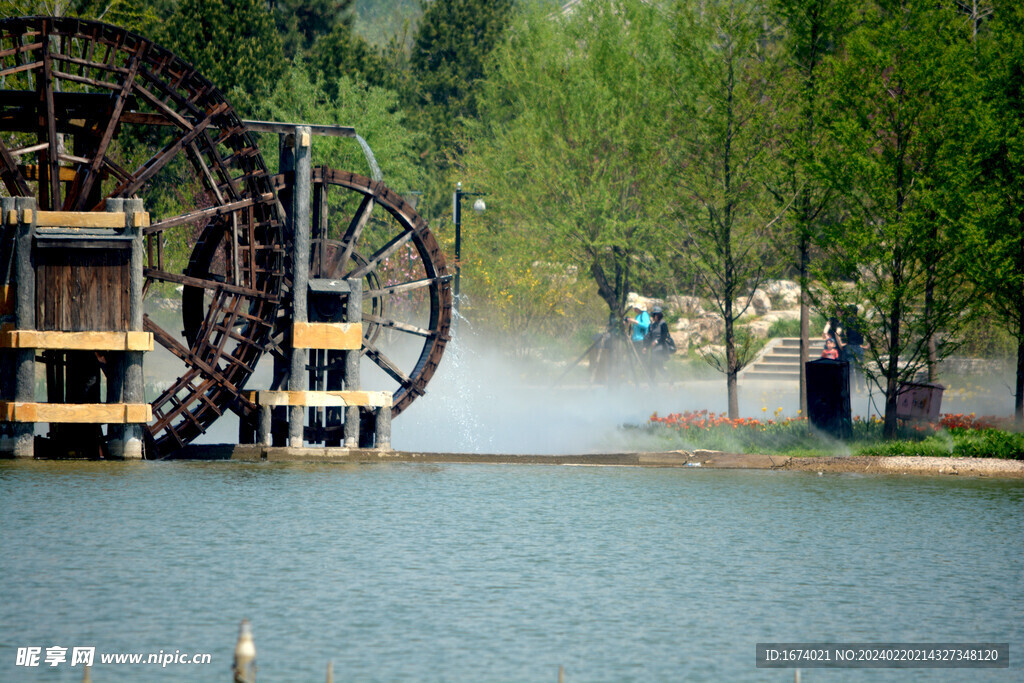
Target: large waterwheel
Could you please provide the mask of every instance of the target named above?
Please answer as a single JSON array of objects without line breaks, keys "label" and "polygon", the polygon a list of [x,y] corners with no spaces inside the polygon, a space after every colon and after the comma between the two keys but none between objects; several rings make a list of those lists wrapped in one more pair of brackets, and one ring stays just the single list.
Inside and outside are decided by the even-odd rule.
[{"label": "large waterwheel", "polygon": [[[147,235],[146,291],[180,298],[180,321],[145,319],[145,328],[179,364],[153,402],[150,456],[168,455],[201,435],[227,410],[249,417],[257,410],[242,390],[264,351],[279,349],[288,319],[288,275],[290,235],[276,192],[291,180],[269,174],[253,138],[223,95],[188,63],[142,37],[118,27],[77,19],[35,17],[0,19],[0,191],[12,196],[34,196],[41,210],[102,211],[108,198],[142,197],[152,218]],[[443,256],[425,224],[409,206],[383,185],[348,174],[320,170],[317,183],[345,188],[356,202],[336,201],[333,210],[354,216],[334,238],[326,231],[327,203],[323,205],[324,226],[314,258],[323,274],[364,278],[368,312],[364,352],[395,384],[396,414],[424,390],[446,343],[450,302]],[[418,352],[405,360],[386,354],[376,343],[383,329],[424,340]],[[409,323],[396,313],[395,296],[411,298],[410,310],[426,311],[423,323]],[[48,377],[61,376],[68,359],[60,353],[45,353]],[[395,262],[414,254],[421,264],[415,268],[395,267]]]}]

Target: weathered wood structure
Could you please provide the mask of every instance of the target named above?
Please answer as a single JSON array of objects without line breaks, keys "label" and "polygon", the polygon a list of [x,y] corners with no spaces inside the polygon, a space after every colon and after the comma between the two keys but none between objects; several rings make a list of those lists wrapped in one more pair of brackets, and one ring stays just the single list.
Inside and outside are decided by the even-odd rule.
[{"label": "weathered wood structure", "polygon": [[[92,231],[58,240],[34,231],[32,271],[18,272],[17,225],[5,225],[0,254],[7,285],[0,302],[12,308],[31,277],[37,292],[48,292],[29,325],[20,318],[8,338],[20,372],[41,364],[50,406],[64,402],[91,405],[148,403],[153,417],[140,427],[146,457],[169,457],[203,434],[226,412],[238,415],[241,441],[270,440],[275,444],[387,445],[390,420],[424,392],[448,341],[451,296],[444,256],[425,223],[407,202],[376,179],[311,165],[313,138],[320,134],[355,136],[351,128],[241,121],[218,90],[190,65],[142,37],[111,25],[68,18],[33,17],[0,19],[0,194],[6,202],[34,201],[34,215],[63,211],[64,230]],[[105,437],[96,426],[51,419],[53,407],[36,408],[32,418],[57,423],[50,433],[65,445],[101,444],[102,452],[135,456],[139,426],[108,427]],[[177,360],[180,369],[146,399],[133,391],[139,332],[150,334],[162,356]],[[156,294],[180,298],[180,321],[144,315],[141,299]],[[252,133],[278,134],[282,166],[276,175],[267,170]],[[142,215],[141,199],[152,214],[148,222],[122,226],[137,233],[100,236],[109,214]],[[261,357],[269,353],[274,359],[273,380],[263,391],[246,386]],[[26,440],[29,407],[7,408],[9,440]],[[117,352],[127,359],[124,385],[108,360]],[[11,378],[12,403],[29,403],[27,383],[17,396]],[[83,291],[103,304],[81,306]],[[104,404],[97,393],[105,380],[109,396]],[[50,331],[64,335],[59,342],[39,334]],[[383,392],[366,394],[364,380]],[[105,406],[101,422],[115,423]],[[93,336],[101,332],[125,335],[115,338]]]},{"label": "weathered wood structure", "polygon": [[[51,423],[49,438],[72,445],[84,455],[104,454],[116,458],[142,458],[144,436],[141,426],[153,418],[144,394],[142,355],[153,348],[152,334],[143,332],[142,289],[142,228],[149,222],[140,200],[109,199],[106,213],[38,211],[34,198],[3,198],[0,203],[5,251],[10,257],[5,288],[13,293],[14,309],[2,311],[5,319],[0,330],[0,346],[12,362],[2,364],[0,386],[0,417],[8,438],[0,439],[0,450],[23,458],[35,455],[35,424]],[[36,351],[47,357],[45,384],[46,402],[36,402]],[[100,402],[103,377],[106,381],[106,402]],[[102,437],[99,424],[108,423],[106,439]]]}]

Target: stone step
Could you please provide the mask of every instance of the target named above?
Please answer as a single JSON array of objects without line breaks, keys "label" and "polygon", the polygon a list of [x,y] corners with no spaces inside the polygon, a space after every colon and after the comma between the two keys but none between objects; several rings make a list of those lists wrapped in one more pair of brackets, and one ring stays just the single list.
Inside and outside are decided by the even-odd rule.
[{"label": "stone step", "polygon": [[767,372],[751,369],[746,372],[743,376],[743,380],[772,381],[799,381],[799,372]]},{"label": "stone step", "polygon": [[799,374],[799,365],[794,363],[787,363],[773,362],[764,360],[750,367],[759,371],[792,372]]}]

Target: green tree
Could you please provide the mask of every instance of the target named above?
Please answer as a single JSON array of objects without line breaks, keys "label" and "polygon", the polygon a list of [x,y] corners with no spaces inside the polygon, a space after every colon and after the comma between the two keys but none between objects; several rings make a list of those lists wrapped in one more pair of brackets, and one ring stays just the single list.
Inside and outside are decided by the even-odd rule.
[{"label": "green tree", "polygon": [[985,230],[974,251],[978,256],[974,262],[978,267],[972,274],[987,296],[983,298],[1017,342],[1014,412],[1018,421],[1024,422],[1024,67],[1024,8],[1018,2],[998,2],[995,8],[990,34],[981,38],[979,48],[982,54],[982,70],[986,83],[982,114],[978,128],[984,156],[985,182],[980,204],[984,207]]},{"label": "green tree", "polygon": [[766,184],[775,174],[775,155],[772,145],[779,114],[772,100],[771,85],[776,79],[777,59],[772,53],[765,14],[748,3],[730,0],[696,9],[680,8],[676,29],[676,45],[680,62],[678,99],[683,100],[688,88],[694,93],[691,106],[678,108],[677,133],[681,149],[674,179],[681,197],[678,255],[690,261],[725,322],[725,358],[714,363],[726,374],[729,418],[739,417],[737,374],[750,359],[737,345],[736,322],[747,310],[753,290],[774,271],[771,257],[772,229],[779,219],[779,210]]},{"label": "green tree", "polygon": [[269,0],[277,32],[281,38],[284,54],[290,59],[307,54],[317,39],[332,32],[336,27],[343,26],[351,33],[354,17],[353,11],[354,0]]},{"label": "green tree", "polygon": [[[824,222],[833,217],[833,194],[813,171],[819,160],[822,134],[821,115],[829,106],[829,95],[821,84],[827,58],[837,50],[842,36],[849,26],[850,4],[844,0],[774,0],[771,6],[785,32],[782,44],[786,66],[778,95],[786,99],[785,113],[786,123],[779,130],[780,177],[770,184],[780,204],[790,206],[787,224],[796,243],[796,264],[801,293],[800,318],[801,358],[809,358],[809,267],[813,239]],[[807,414],[807,401],[805,367],[801,362],[799,386],[801,413]],[[781,248],[790,249],[792,244],[787,238]]]},{"label": "green tree", "polygon": [[[477,114],[477,96],[484,76],[485,64],[494,47],[499,44],[513,16],[513,0],[434,0],[422,3],[424,12],[413,39],[409,57],[409,71],[405,86],[405,104],[413,125],[424,135],[421,158],[432,171],[432,176],[448,185],[444,178],[450,166],[449,160],[462,154],[456,145],[459,123],[462,118],[475,118]],[[438,209],[445,205],[447,190],[436,188],[432,193]]]},{"label": "green tree", "polygon": [[252,111],[255,105],[274,85],[287,68],[284,53],[269,10],[264,0],[180,0],[173,14],[161,25],[157,41],[192,64],[219,89],[228,94],[233,106],[245,116]]},{"label": "green tree", "polygon": [[[868,344],[866,374],[879,384],[885,396],[885,435],[894,438],[897,429],[896,406],[901,383],[913,378],[928,362],[929,341],[939,332],[955,338],[971,293],[965,285],[964,240],[969,224],[963,210],[965,193],[976,167],[972,156],[961,151],[964,131],[970,124],[961,95],[972,66],[962,25],[951,10],[926,0],[881,0],[867,9],[861,25],[849,35],[845,57],[837,62],[828,84],[837,100],[827,119],[831,147],[821,157],[820,170],[843,200],[847,218],[825,232],[820,244],[826,256],[815,269],[823,288],[820,304],[826,308],[857,304],[865,307],[859,323]],[[947,343],[939,352],[947,355],[954,347]]]},{"label": "green tree", "polygon": [[664,82],[673,68],[668,46],[667,25],[660,12],[639,1],[627,2],[608,0],[588,4],[587,12],[556,20],[541,12],[533,12],[510,32],[510,39],[495,52],[494,67],[482,89],[480,123],[468,126],[465,162],[466,186],[489,192],[490,211],[485,215],[495,260],[517,258],[520,272],[551,271],[553,264],[589,277],[607,308],[609,327],[620,328],[627,292],[653,279],[668,238],[672,208],[664,173],[671,160],[667,121],[673,101],[666,89],[651,85]]}]

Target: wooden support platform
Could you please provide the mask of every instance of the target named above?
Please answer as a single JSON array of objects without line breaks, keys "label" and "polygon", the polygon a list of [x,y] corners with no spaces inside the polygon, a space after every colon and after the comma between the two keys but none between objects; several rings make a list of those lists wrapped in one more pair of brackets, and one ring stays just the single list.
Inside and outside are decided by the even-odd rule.
[{"label": "wooden support platform", "polygon": [[247,392],[247,396],[252,402],[262,406],[338,407],[354,406],[359,407],[392,407],[392,393],[385,391],[285,391],[261,390]]},{"label": "wooden support platform", "polygon": [[[35,227],[88,228],[122,229],[126,227],[126,214],[121,212],[77,212],[55,211],[35,211]],[[33,213],[31,209],[22,209],[20,213],[16,210],[9,210],[4,218],[7,225],[15,225],[19,223],[32,223]],[[133,214],[133,223],[132,227],[141,228],[149,225],[149,214],[144,212]]]},{"label": "wooden support platform", "polygon": [[359,350],[362,345],[363,328],[361,323],[325,323],[293,322],[293,347],[303,349],[350,350]]},{"label": "wooden support platform", "polygon": [[152,351],[154,347],[154,339],[152,333],[130,331],[126,332],[104,331],[70,332],[3,329],[0,333],[0,348],[59,350],[132,351]]},{"label": "wooden support platform", "polygon": [[67,423],[90,424],[142,424],[152,421],[152,412],[150,404],[115,403],[111,404],[59,404],[7,401],[0,401],[0,421],[18,423]]}]

